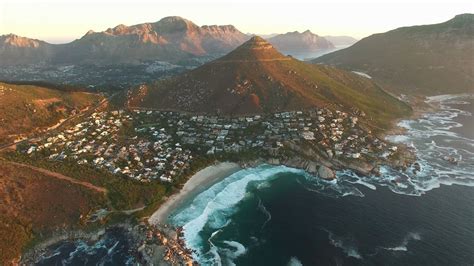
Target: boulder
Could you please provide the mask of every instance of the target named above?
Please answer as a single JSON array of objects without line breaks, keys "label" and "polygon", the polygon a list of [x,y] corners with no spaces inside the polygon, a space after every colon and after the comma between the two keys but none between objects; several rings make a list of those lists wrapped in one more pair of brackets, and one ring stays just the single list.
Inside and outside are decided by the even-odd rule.
[{"label": "boulder", "polygon": [[336,175],[334,171],[330,168],[326,166],[322,165],[320,165],[318,171],[318,175],[322,178],[328,180],[332,180],[336,178]]}]

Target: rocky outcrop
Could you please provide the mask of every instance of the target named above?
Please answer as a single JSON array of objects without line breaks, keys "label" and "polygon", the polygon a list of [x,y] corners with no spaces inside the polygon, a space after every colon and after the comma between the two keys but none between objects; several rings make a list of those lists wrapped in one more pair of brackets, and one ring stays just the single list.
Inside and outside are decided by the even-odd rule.
[{"label": "rocky outcrop", "polygon": [[[316,176],[318,176],[324,179],[329,180],[335,179],[336,177],[335,171],[329,167],[318,162],[301,158],[301,157],[294,156],[288,159],[283,159],[271,158],[265,161],[251,164],[255,166],[261,163],[267,163],[273,165],[284,165],[290,167],[304,170],[310,174]],[[248,164],[244,165],[248,167]]]}]

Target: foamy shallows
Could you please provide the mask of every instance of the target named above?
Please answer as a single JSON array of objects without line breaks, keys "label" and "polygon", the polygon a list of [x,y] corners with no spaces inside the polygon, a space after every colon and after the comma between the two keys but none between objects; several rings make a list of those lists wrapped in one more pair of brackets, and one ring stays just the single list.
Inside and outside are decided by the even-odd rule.
[{"label": "foamy shallows", "polygon": [[[473,100],[472,96],[446,96],[430,97],[429,102],[438,102],[441,109],[437,112],[427,114],[416,120],[401,121],[399,125],[407,129],[406,135],[387,136],[389,141],[406,144],[414,149],[417,153],[419,169],[412,168],[402,172],[386,167],[381,167],[381,176],[360,176],[348,170],[337,171],[337,180],[328,181],[312,176],[301,170],[282,166],[261,165],[254,168],[243,169],[227,177],[196,196],[190,203],[177,209],[170,218],[170,223],[184,227],[184,238],[189,248],[195,250],[194,258],[203,265],[233,265],[235,260],[245,255],[250,247],[246,247],[234,239],[226,239],[225,228],[233,223],[233,215],[239,211],[239,206],[249,199],[257,202],[256,207],[262,215],[260,230],[264,229],[272,221],[272,215],[267,209],[255,191],[271,189],[273,181],[279,178],[294,178],[301,187],[308,191],[335,198],[351,196],[356,197],[364,197],[363,189],[375,190],[381,186],[389,188],[392,192],[412,196],[419,196],[442,185],[453,185],[474,186],[474,141],[452,130],[464,126],[457,119],[461,117],[472,117],[472,113],[449,106],[453,104],[460,105],[469,103]],[[365,255],[361,255],[352,239],[340,237],[323,228],[328,234],[328,240],[331,245],[342,250],[346,256],[357,260],[364,259]],[[398,246],[380,247],[379,250],[394,252],[406,251],[409,242],[420,240],[418,233],[409,233]],[[296,257],[289,257],[288,265],[296,265],[300,263]]]}]

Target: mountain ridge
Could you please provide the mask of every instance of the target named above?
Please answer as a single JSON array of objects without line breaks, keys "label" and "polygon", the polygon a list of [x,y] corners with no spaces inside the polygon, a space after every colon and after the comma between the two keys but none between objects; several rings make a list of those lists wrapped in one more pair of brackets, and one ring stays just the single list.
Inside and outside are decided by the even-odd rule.
[{"label": "mountain ridge", "polygon": [[[68,43],[57,45],[23,37],[22,42],[32,44],[19,51],[8,47],[4,49],[0,42],[0,65],[34,64],[43,62],[57,64],[99,64],[134,63],[144,60],[152,60],[175,61],[184,60],[192,57],[221,55],[228,52],[250,38],[231,25],[209,25],[199,26],[189,20],[176,16],[171,16],[152,23],[144,23],[128,26],[121,24],[100,32],[90,30],[80,38]],[[32,46],[40,46],[42,44],[44,52]],[[3,35],[0,40],[8,38],[7,34]]]}]

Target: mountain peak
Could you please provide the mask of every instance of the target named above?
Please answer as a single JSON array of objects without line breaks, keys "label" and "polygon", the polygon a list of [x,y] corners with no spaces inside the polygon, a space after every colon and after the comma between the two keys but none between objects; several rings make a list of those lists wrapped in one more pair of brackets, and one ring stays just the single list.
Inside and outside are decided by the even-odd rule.
[{"label": "mountain peak", "polygon": [[198,27],[195,23],[182,17],[178,16],[169,16],[161,19],[157,22],[157,24],[164,25],[185,25],[189,28],[190,27]]},{"label": "mountain peak", "polygon": [[159,22],[178,22],[180,21],[185,22],[190,21],[182,17],[178,16],[168,16],[166,17],[165,17],[159,20]]},{"label": "mountain peak", "polygon": [[253,37],[248,40],[248,41],[241,45],[242,48],[251,49],[272,49],[273,47],[270,43],[261,37],[259,36],[253,36]]},{"label": "mountain peak", "polygon": [[287,60],[289,57],[284,56],[267,41],[259,36],[254,36],[247,41],[225,56],[216,61],[223,62],[253,62],[273,60]]}]

